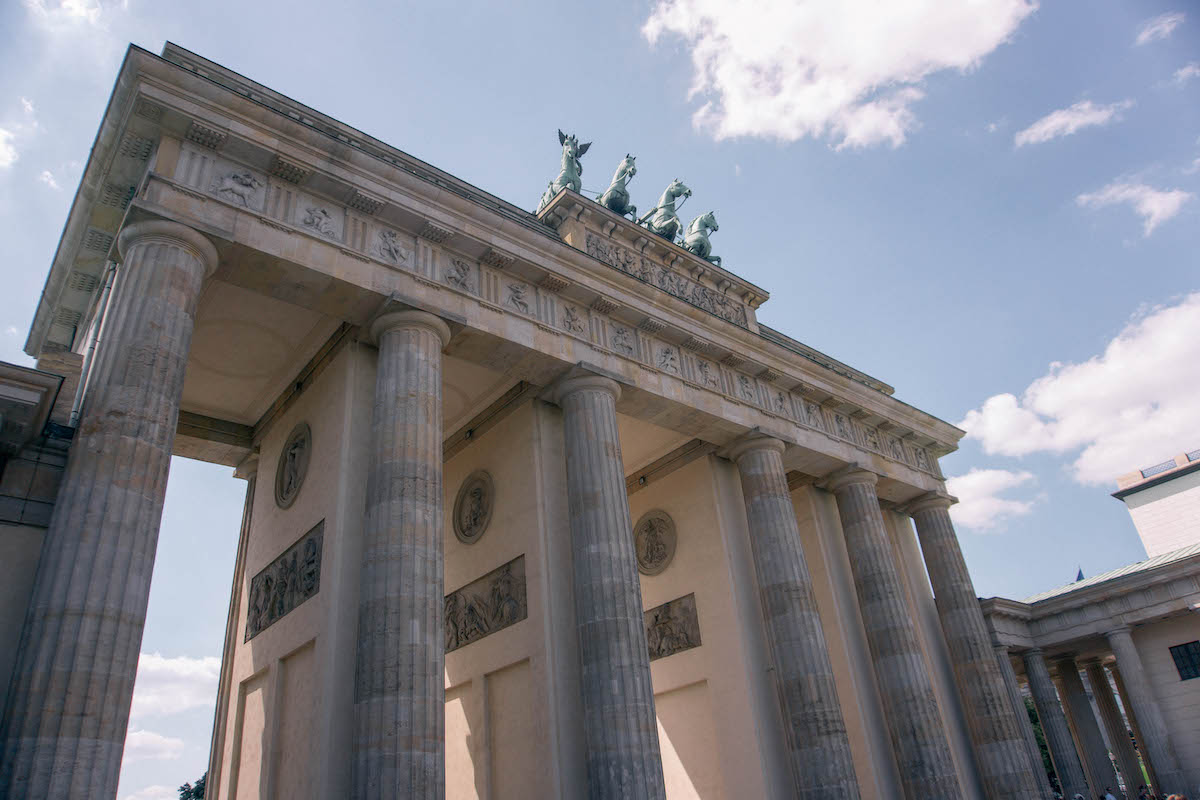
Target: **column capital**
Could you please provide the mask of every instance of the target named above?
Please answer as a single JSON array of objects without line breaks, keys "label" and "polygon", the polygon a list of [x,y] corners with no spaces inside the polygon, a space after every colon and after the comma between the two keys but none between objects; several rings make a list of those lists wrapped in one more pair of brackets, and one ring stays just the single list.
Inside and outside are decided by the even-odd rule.
[{"label": "column capital", "polygon": [[416,310],[389,311],[377,317],[371,322],[369,330],[370,340],[377,344],[381,335],[386,332],[400,328],[425,328],[431,330],[439,336],[443,348],[448,344],[452,335],[448,325],[439,317],[426,311]]},{"label": "column capital", "polygon": [[568,396],[579,392],[588,390],[605,392],[611,395],[615,401],[621,397],[621,386],[614,380],[602,375],[585,373],[566,378],[560,381],[552,387],[550,395],[553,402],[557,405],[561,405],[563,400]]},{"label": "column capital", "polygon": [[916,498],[901,506],[900,510],[910,516],[914,516],[918,513],[932,509],[939,509],[948,510],[958,499],[943,492],[929,492]]},{"label": "column capital", "polygon": [[727,450],[727,457],[736,463],[748,453],[761,450],[773,450],[781,454],[784,452],[786,446],[784,442],[774,437],[761,433],[753,432],[735,441]]},{"label": "column capital", "polygon": [[1128,625],[1121,625],[1110,630],[1105,633],[1106,638],[1111,639],[1114,637],[1120,637],[1131,636],[1132,626]]},{"label": "column capital", "polygon": [[205,278],[211,276],[218,266],[219,258],[216,248],[208,238],[199,232],[185,225],[167,220],[146,220],[123,227],[117,238],[118,251],[122,259],[126,258],[130,248],[139,243],[158,240],[179,246],[191,252],[203,264],[205,271]]},{"label": "column capital", "polygon": [[254,451],[248,455],[235,467],[234,474],[234,478],[245,479],[249,479],[256,476],[258,471],[259,466],[260,452]]},{"label": "column capital", "polygon": [[824,479],[824,488],[835,493],[848,486],[858,484],[864,484],[873,487],[877,485],[879,475],[875,473],[860,467],[856,464],[852,464],[836,471]]}]

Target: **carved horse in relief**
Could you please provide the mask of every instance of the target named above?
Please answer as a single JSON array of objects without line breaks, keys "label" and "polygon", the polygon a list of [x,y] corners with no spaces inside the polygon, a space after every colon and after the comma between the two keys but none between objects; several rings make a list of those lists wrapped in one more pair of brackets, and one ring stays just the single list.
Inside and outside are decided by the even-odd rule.
[{"label": "carved horse in relief", "polygon": [[598,202],[612,211],[622,216],[636,216],[636,207],[630,203],[630,196],[626,185],[636,174],[635,157],[627,154],[615,172],[610,185],[604,193],[596,198]]},{"label": "carved horse in relief", "polygon": [[684,236],[683,247],[687,250],[717,266],[721,266],[721,257],[711,255],[711,243],[709,239],[709,234],[718,230],[714,212],[710,211],[695,218],[689,225]]},{"label": "carved horse in relief", "polygon": [[577,137],[573,134],[569,136],[563,133],[560,128],[558,135],[562,149],[560,171],[557,177],[549,183],[539,203],[536,213],[540,213],[562,189],[569,188],[578,193],[581,188],[582,167],[580,159],[590,148],[591,143],[579,144]]},{"label": "carved horse in relief", "polygon": [[681,229],[682,225],[676,212],[676,199],[680,197],[691,197],[692,191],[678,179],[674,179],[660,197],[655,206],[642,217],[636,220],[638,224],[643,224],[649,231],[670,241],[674,242]]}]

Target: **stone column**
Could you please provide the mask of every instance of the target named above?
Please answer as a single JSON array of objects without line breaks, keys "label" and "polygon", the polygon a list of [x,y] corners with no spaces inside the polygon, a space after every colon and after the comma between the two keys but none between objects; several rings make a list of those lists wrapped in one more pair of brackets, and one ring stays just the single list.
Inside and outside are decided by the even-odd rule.
[{"label": "stone column", "polygon": [[1055,687],[1041,649],[1033,648],[1022,653],[1030,689],[1058,780],[1064,797],[1071,798],[1077,793],[1087,796],[1088,789],[1082,766]]},{"label": "stone column", "polygon": [[554,401],[563,408],[569,519],[572,545],[576,624],[580,645],[581,684],[587,752],[588,796],[594,800],[629,797],[663,800],[665,793],[639,577],[615,409],[621,388],[613,381],[595,374],[566,379],[554,389]]},{"label": "stone column", "polygon": [[1041,784],[1021,733],[1022,725],[1007,695],[983,615],[949,515],[952,500],[945,495],[929,494],[909,505],[908,512],[913,517],[932,588],[941,626],[953,666],[957,686],[969,726],[977,761],[989,800],[1025,800],[1039,795]]},{"label": "stone column", "polygon": [[1177,756],[1169,737],[1164,719],[1143,666],[1129,627],[1121,627],[1105,635],[1109,643],[1124,681],[1124,687],[1140,728],[1142,746],[1154,765],[1154,772],[1160,785],[1154,787],[1159,793],[1182,792],[1187,790]]},{"label": "stone column", "polygon": [[1038,796],[1046,800],[1053,800],[1050,786],[1040,750],[1037,745],[1035,736],[1010,658],[1008,647],[995,643],[994,650],[997,662],[1010,702],[1018,718],[1027,752],[1037,771]]},{"label": "stone column", "polygon": [[1099,660],[1092,660],[1084,664],[1100,716],[1124,781],[1128,800],[1137,800],[1137,787],[1145,782],[1140,769],[1140,764],[1131,740],[1128,729],[1118,707],[1104,667]]},{"label": "stone column", "polygon": [[756,437],[735,445],[729,456],[738,464],[763,615],[788,733],[788,741],[797,798],[859,798],[860,793],[831,665],[781,456],[785,445],[775,438]]},{"label": "stone column", "polygon": [[208,239],[190,228],[168,221],[144,221],[125,228],[117,240],[123,263],[104,325],[104,334],[41,558],[16,668],[0,772],[0,796],[36,798],[114,797],[116,792],[188,353],[201,286],[217,265],[217,251]]},{"label": "stone column", "polygon": [[1142,734],[1137,718],[1124,686],[1124,682],[1117,665],[1113,663],[1110,668],[1121,704],[1125,712],[1125,716],[1134,735],[1136,746],[1145,773],[1149,780],[1149,786],[1154,787],[1158,785],[1158,780],[1154,771],[1153,762],[1145,748],[1145,739]]},{"label": "stone column", "polygon": [[1116,776],[1094,713],[1079,674],[1079,668],[1073,657],[1065,657],[1056,661],[1063,692],[1063,704],[1073,725],[1084,762],[1084,768],[1093,792],[1102,795],[1106,787],[1116,789]]},{"label": "stone column", "polygon": [[911,800],[960,799],[961,791],[943,723],[900,576],[895,563],[895,552],[883,520],[875,488],[878,476],[865,470],[852,470],[833,477],[828,488],[835,494],[867,639],[905,795]]},{"label": "stone column", "polygon": [[442,350],[452,335],[443,320],[423,311],[395,311],[380,316],[370,328],[379,349],[372,421],[362,550],[354,708],[355,712],[353,796],[357,800],[395,798],[440,800],[445,794],[443,524],[442,447]]}]

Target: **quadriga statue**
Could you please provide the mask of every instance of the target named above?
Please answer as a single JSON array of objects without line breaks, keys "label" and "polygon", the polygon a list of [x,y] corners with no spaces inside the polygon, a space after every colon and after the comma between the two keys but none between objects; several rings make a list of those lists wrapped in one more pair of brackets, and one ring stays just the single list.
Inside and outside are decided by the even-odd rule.
[{"label": "quadriga statue", "polygon": [[569,136],[563,133],[560,128],[558,132],[559,142],[562,147],[560,171],[555,179],[550,182],[539,203],[536,213],[540,213],[562,189],[568,188],[576,192],[581,191],[581,183],[582,167],[580,159],[590,148],[591,143],[579,144],[577,137],[573,134]]},{"label": "quadriga statue", "polygon": [[676,211],[676,199],[680,197],[691,197],[692,191],[678,179],[674,179],[660,197],[655,206],[637,220],[637,224],[642,224],[653,233],[672,242],[677,238],[682,226]]},{"label": "quadriga statue", "polygon": [[630,195],[627,189],[627,184],[636,174],[635,157],[627,154],[614,173],[610,186],[603,194],[597,197],[598,202],[612,211],[623,216],[636,216],[636,207],[630,203]]},{"label": "quadriga statue", "polygon": [[684,236],[683,248],[717,266],[721,266],[721,257],[711,255],[711,243],[709,239],[709,234],[718,230],[714,212],[710,211],[697,217],[690,223]]}]

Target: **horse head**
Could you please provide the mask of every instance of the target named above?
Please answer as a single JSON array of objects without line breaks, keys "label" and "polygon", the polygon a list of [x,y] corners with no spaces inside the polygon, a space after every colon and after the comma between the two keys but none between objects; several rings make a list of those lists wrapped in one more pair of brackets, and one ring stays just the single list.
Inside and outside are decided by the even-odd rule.
[{"label": "horse head", "polygon": [[575,163],[577,168],[581,171],[581,165],[579,159],[587,152],[592,143],[579,144],[576,134],[566,135],[559,128],[558,133],[560,144],[562,146],[564,159],[569,159]]},{"label": "horse head", "polygon": [[690,197],[693,191],[677,178],[673,179],[666,192],[667,195],[673,198],[678,197]]},{"label": "horse head", "polygon": [[618,172],[632,178],[637,172],[635,165],[635,157],[630,154],[626,154],[619,168]]}]

